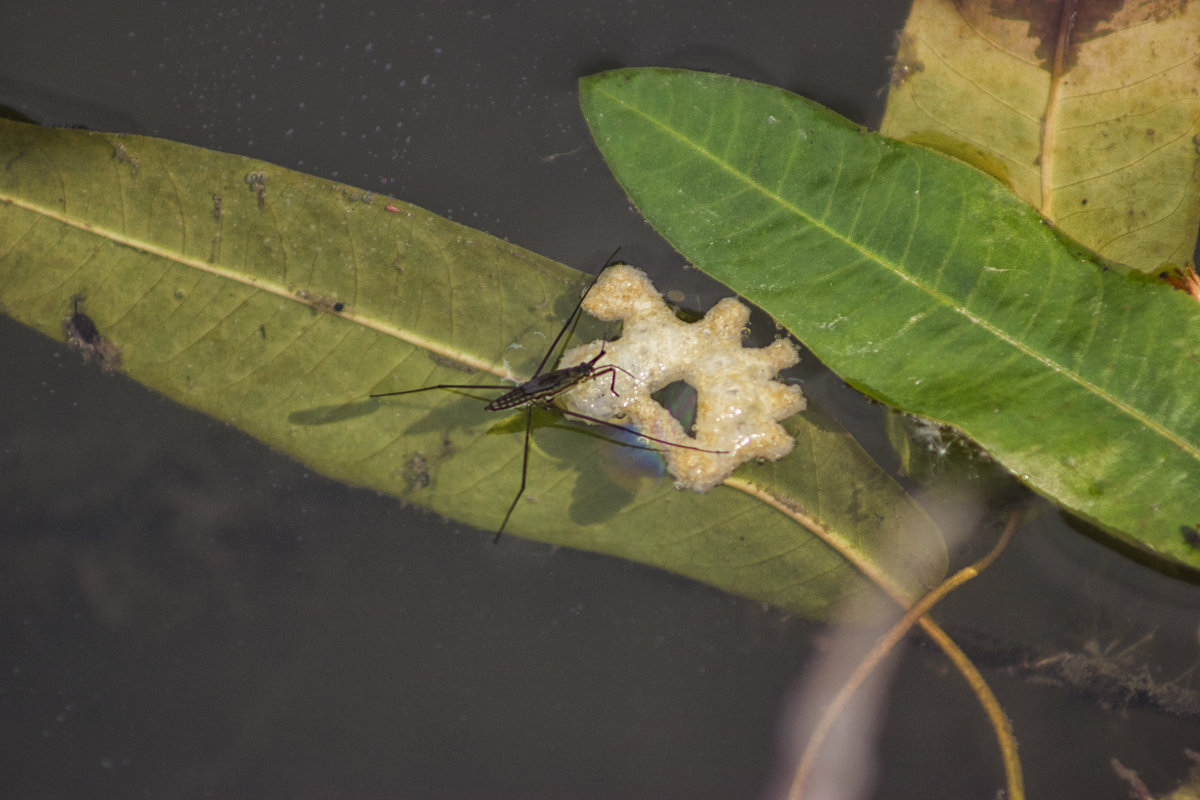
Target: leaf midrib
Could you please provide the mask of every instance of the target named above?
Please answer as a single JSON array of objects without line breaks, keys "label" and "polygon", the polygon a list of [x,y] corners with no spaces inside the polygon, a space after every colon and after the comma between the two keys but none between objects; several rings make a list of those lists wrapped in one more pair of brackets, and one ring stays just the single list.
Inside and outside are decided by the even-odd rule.
[{"label": "leaf midrib", "polygon": [[1010,346],[1020,354],[1033,359],[1058,374],[1064,375],[1088,392],[1122,412],[1143,426],[1151,430],[1195,459],[1200,460],[1200,447],[1193,444],[1151,418],[1145,416],[1140,410],[1105,391],[1073,370],[1026,346],[1016,339],[952,301],[948,296],[914,278],[900,267],[831,228],[720,158],[697,142],[684,136],[679,132],[614,95],[600,91],[611,100],[697,152],[719,168],[796,216],[917,288],[946,309],[953,311]]},{"label": "leaf midrib", "polygon": [[[29,202],[16,195],[0,193],[0,201],[81,231],[182,266],[188,267],[268,293],[306,307],[312,307],[298,298],[286,287],[194,258],[190,258],[152,243],[133,238],[110,228],[79,220],[67,214],[58,212],[45,206]],[[341,312],[336,312],[336,316],[445,358],[504,379],[511,377],[492,362],[482,360],[464,352],[448,348],[434,340],[423,337],[354,312],[352,306]]]}]

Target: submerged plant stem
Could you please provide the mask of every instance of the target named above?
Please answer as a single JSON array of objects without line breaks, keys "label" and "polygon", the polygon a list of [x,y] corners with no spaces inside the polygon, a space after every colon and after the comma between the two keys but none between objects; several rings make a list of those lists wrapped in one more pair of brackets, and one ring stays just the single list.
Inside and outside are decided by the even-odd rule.
[{"label": "submerged plant stem", "polygon": [[803,788],[815,762],[820,747],[848,702],[870,674],[914,625],[918,625],[946,654],[962,674],[982,705],[996,734],[1006,775],[1007,797],[1013,800],[1024,800],[1023,778],[1014,738],[1007,718],[994,695],[972,663],[947,634],[932,620],[925,616],[941,599],[985,570],[1005,548],[1017,529],[1021,515],[1019,508],[1012,513],[1003,533],[991,551],[981,559],[957,572],[911,606],[901,619],[882,637],[861,661],[821,716],[798,765],[788,795],[789,800],[799,800],[803,795]]}]

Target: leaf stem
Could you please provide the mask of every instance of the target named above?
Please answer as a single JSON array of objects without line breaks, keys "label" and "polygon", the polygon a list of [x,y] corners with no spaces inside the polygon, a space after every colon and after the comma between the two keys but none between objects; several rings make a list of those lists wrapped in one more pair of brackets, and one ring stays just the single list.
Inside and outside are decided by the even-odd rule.
[{"label": "leaf stem", "polygon": [[978,575],[994,561],[1008,544],[1017,529],[1021,515],[1019,508],[1012,513],[1002,535],[990,552],[978,561],[962,569],[912,605],[904,615],[875,645],[861,661],[821,716],[798,765],[788,795],[789,800],[799,800],[819,749],[846,705],[870,674],[914,625],[918,625],[946,654],[959,670],[981,703],[997,737],[1006,776],[1007,796],[1013,800],[1024,800],[1023,776],[1010,723],[992,692],[976,668],[946,633],[932,620],[925,617],[932,607],[952,591]]}]

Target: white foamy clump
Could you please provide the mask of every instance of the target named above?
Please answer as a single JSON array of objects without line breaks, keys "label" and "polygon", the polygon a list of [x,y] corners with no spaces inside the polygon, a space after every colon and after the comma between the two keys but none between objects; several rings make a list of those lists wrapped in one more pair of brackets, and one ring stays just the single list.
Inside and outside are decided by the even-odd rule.
[{"label": "white foamy clump", "polygon": [[[795,442],[778,422],[805,409],[806,402],[799,388],[774,381],[775,373],[798,362],[796,346],[782,338],[763,348],[743,348],[741,341],[750,310],[732,297],[722,300],[698,322],[688,324],[675,316],[643,271],[623,264],[605,269],[584,300],[583,309],[603,321],[623,320],[622,336],[614,342],[597,341],[568,350],[559,362],[559,369],[587,362],[603,348],[606,354],[595,365],[597,370],[611,364],[621,369],[583,382],[559,397],[558,402],[567,410],[623,425],[631,425],[648,436],[713,452],[662,446],[663,456],[679,487],[705,492],[723,481],[742,463],[755,459],[776,460],[790,453]],[[686,381],[698,394],[693,438],[651,395],[675,381]]]}]

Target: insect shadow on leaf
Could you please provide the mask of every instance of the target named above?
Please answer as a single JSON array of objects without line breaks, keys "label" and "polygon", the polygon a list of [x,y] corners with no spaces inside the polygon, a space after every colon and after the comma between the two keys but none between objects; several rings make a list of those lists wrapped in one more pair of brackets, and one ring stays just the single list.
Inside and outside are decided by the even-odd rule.
[{"label": "insect shadow on leaf", "polygon": [[[493,544],[499,541],[526,488],[533,423],[532,413],[535,408],[542,408],[630,434],[664,446],[709,452],[721,453],[650,436],[628,427],[556,406],[555,400],[564,393],[583,382],[608,377],[609,391],[618,396],[615,385],[617,371],[635,378],[627,370],[613,364],[596,367],[597,362],[606,354],[604,348],[586,362],[544,371],[554,353],[564,351],[569,334],[581,315],[583,303],[599,276],[596,277],[584,292],[545,353],[532,377],[517,386],[486,384],[439,384],[408,390],[370,394],[371,398],[398,396],[436,390],[501,390],[505,393],[485,404],[486,411],[524,411],[524,438],[520,485],[493,539]],[[659,448],[619,442],[623,445],[642,449],[655,450]],[[611,266],[618,251],[614,251],[603,267]]]}]

